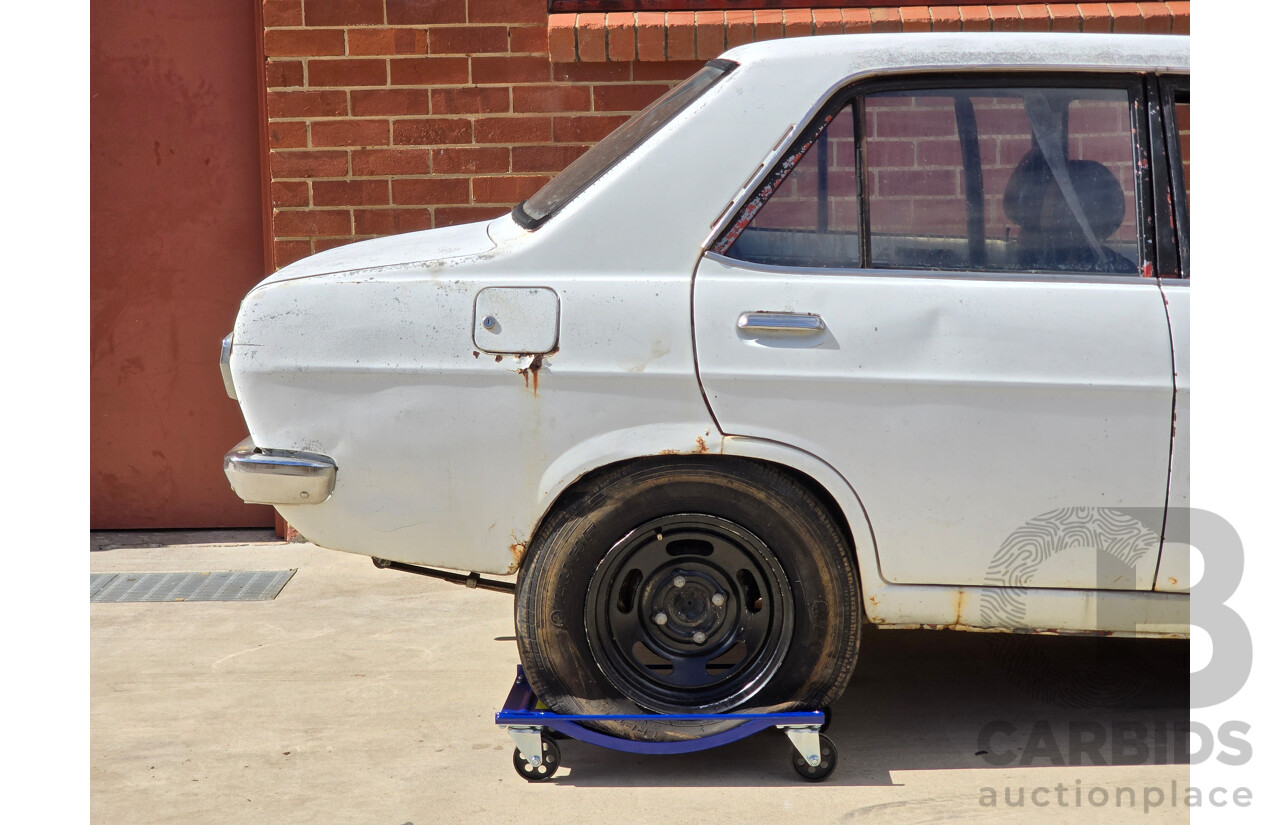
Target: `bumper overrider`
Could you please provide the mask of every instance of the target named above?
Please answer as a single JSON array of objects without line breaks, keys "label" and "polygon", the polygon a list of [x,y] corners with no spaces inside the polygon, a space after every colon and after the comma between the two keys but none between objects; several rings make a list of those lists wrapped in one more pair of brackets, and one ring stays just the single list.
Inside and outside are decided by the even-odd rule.
[{"label": "bumper overrider", "polygon": [[278,505],[294,505],[319,504],[328,499],[336,483],[337,467],[333,459],[323,455],[298,451],[271,450],[265,451],[255,446],[251,438],[246,438],[224,456],[224,470],[234,492],[247,503]]}]

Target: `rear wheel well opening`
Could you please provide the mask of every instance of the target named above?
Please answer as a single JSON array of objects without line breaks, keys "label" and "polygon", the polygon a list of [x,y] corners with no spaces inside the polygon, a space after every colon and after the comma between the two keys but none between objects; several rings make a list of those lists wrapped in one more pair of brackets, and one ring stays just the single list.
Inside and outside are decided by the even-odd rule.
[{"label": "rear wheel well opening", "polygon": [[[791,466],[777,462],[744,456],[690,455],[660,455],[629,458],[606,464],[588,471],[569,484],[546,509],[531,535],[526,547],[530,549],[537,547],[539,536],[552,517],[588,490],[601,478],[625,467],[631,470],[638,470],[653,464],[687,463],[705,465],[723,461],[749,463],[769,467],[785,475],[815,497],[831,518],[845,539],[856,575],[861,576],[857,545],[847,515],[827,488],[811,476]],[[528,561],[528,552],[520,561],[520,570],[524,569]]]}]

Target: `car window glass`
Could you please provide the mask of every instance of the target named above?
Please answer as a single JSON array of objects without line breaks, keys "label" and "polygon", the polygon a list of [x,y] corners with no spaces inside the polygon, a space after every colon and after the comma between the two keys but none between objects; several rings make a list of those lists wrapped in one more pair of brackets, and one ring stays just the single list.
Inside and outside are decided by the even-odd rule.
[{"label": "car window glass", "polygon": [[628,120],[573,162],[531,197],[517,206],[512,216],[526,228],[535,228],[641,144],[709,89],[737,65],[729,61],[714,60],[687,80],[672,89]]},{"label": "car window glass", "polygon": [[1128,92],[1121,89],[993,88],[987,89],[893,91],[868,95],[865,100],[867,171],[865,188],[872,267],[1007,271],[1138,274],[1139,262],[1135,199],[1134,145]]},{"label": "car window glass", "polygon": [[[972,271],[1103,273],[1133,275],[1140,273],[1134,130],[1130,92],[1122,88],[1013,87],[894,90],[867,94],[819,118],[793,144],[713,246],[712,251],[743,260],[776,266],[855,267]],[[858,170],[859,142],[864,154]]]},{"label": "car window glass", "polygon": [[739,216],[740,231],[731,241],[727,236],[716,249],[734,258],[778,266],[853,267],[859,261],[856,154],[853,106],[847,106],[825,121],[821,132],[809,141],[801,140]]}]

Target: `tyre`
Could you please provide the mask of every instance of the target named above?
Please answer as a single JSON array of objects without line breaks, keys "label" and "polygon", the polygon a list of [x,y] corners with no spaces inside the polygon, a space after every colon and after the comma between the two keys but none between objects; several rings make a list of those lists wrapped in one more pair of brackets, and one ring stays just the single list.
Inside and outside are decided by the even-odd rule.
[{"label": "tyre", "polygon": [[[714,713],[733,711],[811,709],[830,705],[841,695],[855,664],[860,632],[859,595],[851,548],[829,512],[813,494],[777,467],[735,458],[647,459],[604,471],[567,494],[537,532],[519,576],[516,595],[516,636],[526,675],[537,696],[556,712],[579,714]],[[631,739],[673,741],[707,735],[734,726],[734,722],[684,723],[668,720],[600,723],[600,730]]]}]

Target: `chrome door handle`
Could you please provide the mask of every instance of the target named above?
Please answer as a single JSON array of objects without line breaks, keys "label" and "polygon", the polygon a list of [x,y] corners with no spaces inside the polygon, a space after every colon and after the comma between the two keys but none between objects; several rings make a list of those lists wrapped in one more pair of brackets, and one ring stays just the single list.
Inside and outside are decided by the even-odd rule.
[{"label": "chrome door handle", "polygon": [[755,332],[800,334],[815,334],[823,332],[826,328],[820,315],[788,312],[742,312],[737,321],[737,328],[744,331]]}]

